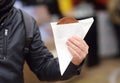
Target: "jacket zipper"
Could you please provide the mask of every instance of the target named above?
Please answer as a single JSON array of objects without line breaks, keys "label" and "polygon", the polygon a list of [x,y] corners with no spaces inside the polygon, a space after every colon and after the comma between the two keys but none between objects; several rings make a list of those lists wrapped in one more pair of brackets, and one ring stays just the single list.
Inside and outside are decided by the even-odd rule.
[{"label": "jacket zipper", "polygon": [[8,33],[8,29],[5,29],[4,36],[4,44],[3,55],[4,55],[3,59],[5,60],[7,55],[7,39]]}]

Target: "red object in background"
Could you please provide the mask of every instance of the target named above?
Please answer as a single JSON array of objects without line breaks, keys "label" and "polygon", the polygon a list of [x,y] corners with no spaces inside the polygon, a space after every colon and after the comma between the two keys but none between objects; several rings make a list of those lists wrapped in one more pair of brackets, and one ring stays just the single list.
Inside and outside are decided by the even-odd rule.
[{"label": "red object in background", "polygon": [[96,0],[96,3],[106,5],[107,4],[109,0]]},{"label": "red object in background", "polygon": [[106,10],[108,8],[106,7],[109,1],[110,0],[95,0],[95,8],[98,10]]},{"label": "red object in background", "polygon": [[73,6],[75,6],[79,4],[80,2],[80,0],[72,0]]}]

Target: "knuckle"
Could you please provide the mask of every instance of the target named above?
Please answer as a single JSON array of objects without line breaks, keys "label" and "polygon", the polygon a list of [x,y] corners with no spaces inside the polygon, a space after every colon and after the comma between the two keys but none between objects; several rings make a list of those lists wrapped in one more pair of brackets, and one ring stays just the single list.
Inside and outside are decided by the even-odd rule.
[{"label": "knuckle", "polygon": [[86,44],[85,47],[88,51],[89,47],[88,44],[87,46]]},{"label": "knuckle", "polygon": [[87,50],[86,53],[87,54],[90,52]]},{"label": "knuckle", "polygon": [[89,49],[89,46],[87,44],[87,49]]},{"label": "knuckle", "polygon": [[84,60],[86,56],[86,53],[83,57]]}]

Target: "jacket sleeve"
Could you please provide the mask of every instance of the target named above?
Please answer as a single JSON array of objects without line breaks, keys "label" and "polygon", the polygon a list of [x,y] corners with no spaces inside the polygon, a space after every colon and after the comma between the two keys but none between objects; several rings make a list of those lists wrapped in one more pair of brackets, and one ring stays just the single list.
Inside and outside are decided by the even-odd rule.
[{"label": "jacket sleeve", "polygon": [[58,59],[59,58],[53,58],[53,56],[48,50],[41,39],[40,33],[37,25],[35,21],[34,22],[34,36],[32,42],[30,46],[30,54],[26,56],[26,60],[30,68],[37,76],[41,81],[55,81],[62,80],[66,80],[72,77],[72,76],[79,75],[80,73],[81,66],[82,64],[79,66],[75,66],[74,64],[70,63],[68,67],[63,76],[61,76],[59,68]]}]

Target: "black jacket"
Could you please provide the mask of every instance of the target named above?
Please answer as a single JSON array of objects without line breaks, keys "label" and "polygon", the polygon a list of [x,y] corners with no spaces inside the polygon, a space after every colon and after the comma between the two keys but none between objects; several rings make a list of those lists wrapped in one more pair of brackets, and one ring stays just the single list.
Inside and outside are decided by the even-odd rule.
[{"label": "black jacket", "polygon": [[40,33],[39,32],[38,27],[34,19],[33,20],[34,26],[33,24],[34,30],[34,36],[32,42],[30,46],[30,54],[26,56],[24,56],[24,51],[23,51],[25,44],[25,30],[23,21],[22,16],[20,12],[20,11],[15,8],[13,8],[13,10],[5,20],[0,26],[0,83],[24,83],[23,74],[23,66],[26,60],[30,68],[37,76],[40,80],[45,81],[50,81],[65,80],[75,75],[78,75],[79,73],[78,68],[82,68],[77,66],[76,66],[71,63],[70,64],[63,76],[60,75],[59,67],[58,63],[58,59],[57,58],[53,58],[52,54],[51,54],[45,46],[41,39]]}]

